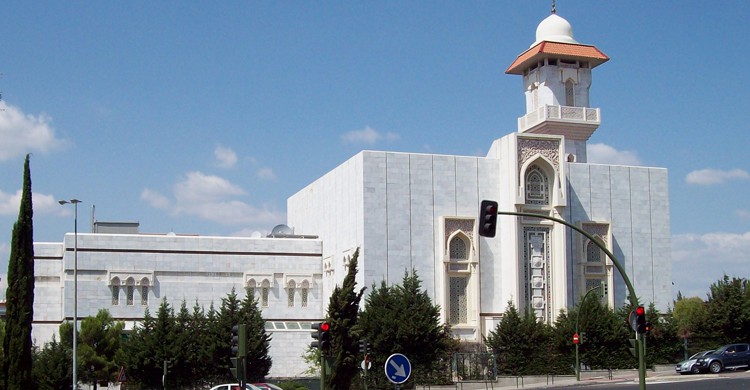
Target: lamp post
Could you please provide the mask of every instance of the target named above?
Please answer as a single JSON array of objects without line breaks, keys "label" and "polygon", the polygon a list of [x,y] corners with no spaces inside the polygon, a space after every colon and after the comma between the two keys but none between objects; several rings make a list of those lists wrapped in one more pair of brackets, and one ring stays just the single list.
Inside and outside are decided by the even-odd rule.
[{"label": "lamp post", "polygon": [[76,198],[68,200],[60,200],[57,202],[61,205],[70,204],[74,204],[74,266],[73,270],[74,286],[74,293],[73,306],[74,310],[73,317],[73,338],[72,365],[73,363],[72,372],[72,389],[77,390],[77,333],[78,329],[77,322],[78,318],[77,313],[77,240],[77,205],[82,202]]},{"label": "lamp post", "polygon": [[[576,315],[575,330],[575,334],[581,339],[579,332],[579,328],[580,312],[582,311],[584,302],[590,293],[598,289],[601,289],[603,295],[604,287],[604,281],[598,286],[594,287],[587,291],[581,300],[579,304],[579,308]],[[575,368],[576,376],[576,380],[580,382],[580,369],[579,350],[579,346],[580,342],[576,342],[575,346],[576,370]]]}]

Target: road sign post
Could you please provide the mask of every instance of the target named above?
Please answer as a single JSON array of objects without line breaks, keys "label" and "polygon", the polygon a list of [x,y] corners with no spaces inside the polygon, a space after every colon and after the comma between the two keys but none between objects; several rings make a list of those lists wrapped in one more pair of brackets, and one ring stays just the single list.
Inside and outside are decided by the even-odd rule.
[{"label": "road sign post", "polygon": [[399,353],[394,353],[388,357],[388,358],[385,362],[384,371],[388,380],[396,385],[395,389],[399,389],[401,384],[407,381],[411,373],[411,364],[407,357]]}]

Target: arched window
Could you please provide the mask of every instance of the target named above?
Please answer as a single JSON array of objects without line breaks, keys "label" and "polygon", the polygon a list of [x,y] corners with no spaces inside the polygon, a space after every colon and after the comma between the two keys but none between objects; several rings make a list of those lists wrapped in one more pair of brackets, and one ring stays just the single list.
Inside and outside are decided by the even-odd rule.
[{"label": "arched window", "polygon": [[589,241],[586,248],[586,261],[589,263],[602,263],[602,251],[593,241]]},{"label": "arched window", "polygon": [[145,306],[148,305],[148,300],[149,282],[147,278],[142,278],[140,283],[141,285],[141,305]]},{"label": "arched window", "polygon": [[128,278],[126,282],[126,289],[127,287],[126,294],[126,304],[131,307],[134,303],[134,298],[135,282],[133,278]]},{"label": "arched window", "polygon": [[264,280],[262,284],[261,291],[261,307],[268,307],[269,305],[269,297],[270,283],[268,280]]},{"label": "arched window", "polygon": [[307,307],[308,305],[308,297],[309,283],[305,280],[302,285],[301,292],[301,306],[303,307]]},{"label": "arched window", "polygon": [[455,236],[450,242],[449,247],[450,253],[450,257],[451,261],[459,261],[468,259],[468,255],[466,242],[458,236]]},{"label": "arched window", "polygon": [[287,288],[288,292],[288,306],[290,307],[294,307],[294,300],[295,288],[296,284],[293,280],[289,280]]},{"label": "arched window", "polygon": [[468,292],[467,292],[469,281],[469,247],[466,237],[461,234],[457,234],[449,241],[449,255],[450,261],[448,283],[448,319],[450,324],[466,324],[468,321]]},{"label": "arched window", "polygon": [[119,305],[119,301],[120,285],[121,283],[119,278],[115,277],[116,278],[113,278],[111,282],[112,296],[112,305],[115,306]]},{"label": "arched window", "polygon": [[547,175],[545,173],[538,165],[531,165],[528,169],[525,177],[526,199],[527,204],[549,205],[549,188]]},{"label": "arched window", "polygon": [[565,83],[565,105],[568,106],[575,106],[575,99],[574,84],[572,80],[568,79]]}]

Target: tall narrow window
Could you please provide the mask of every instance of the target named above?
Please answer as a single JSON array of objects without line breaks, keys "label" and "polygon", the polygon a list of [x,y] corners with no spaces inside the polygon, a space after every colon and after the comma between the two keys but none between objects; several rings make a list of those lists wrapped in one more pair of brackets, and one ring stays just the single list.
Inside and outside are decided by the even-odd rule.
[{"label": "tall narrow window", "polygon": [[268,307],[269,305],[269,294],[270,284],[267,280],[263,282],[261,289],[261,306],[264,307]]},{"label": "tall narrow window", "polygon": [[450,308],[449,315],[451,324],[462,324],[467,322],[467,291],[468,277],[462,276],[451,276],[449,282],[449,290],[450,300],[449,304]]},{"label": "tall narrow window", "polygon": [[293,281],[289,281],[287,289],[288,291],[288,306],[290,307],[294,307],[295,302],[294,294],[295,296],[295,282]]},{"label": "tall narrow window", "polygon": [[128,278],[126,281],[126,304],[131,307],[134,303],[134,296],[135,282],[133,278]]},{"label": "tall narrow window", "polygon": [[541,168],[536,165],[531,165],[527,171],[525,180],[526,192],[526,204],[536,204],[545,205],[549,204],[549,188],[547,176]]},{"label": "tall narrow window", "polygon": [[128,285],[127,288],[127,304],[128,306],[132,306],[134,303],[134,286],[130,285]]},{"label": "tall narrow window", "polygon": [[303,307],[307,307],[308,305],[308,297],[309,283],[306,281],[304,281],[301,290],[301,306]]},{"label": "tall narrow window", "polygon": [[575,99],[574,84],[572,80],[568,79],[565,84],[565,105],[568,106],[575,106]]},{"label": "tall narrow window", "polygon": [[142,285],[141,288],[141,305],[145,306],[148,305],[148,285]]},{"label": "tall narrow window", "polygon": [[112,305],[116,306],[119,305],[119,296],[120,290],[119,281],[118,284],[114,284],[110,287],[112,287]]}]

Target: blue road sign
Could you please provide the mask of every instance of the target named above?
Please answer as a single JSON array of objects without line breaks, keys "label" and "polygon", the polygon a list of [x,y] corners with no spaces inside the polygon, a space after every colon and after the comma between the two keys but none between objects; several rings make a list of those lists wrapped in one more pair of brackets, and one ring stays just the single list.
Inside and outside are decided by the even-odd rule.
[{"label": "blue road sign", "polygon": [[411,373],[411,364],[407,357],[399,353],[392,354],[386,361],[384,369],[387,379],[394,384],[401,384],[407,381]]}]

